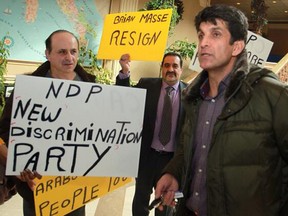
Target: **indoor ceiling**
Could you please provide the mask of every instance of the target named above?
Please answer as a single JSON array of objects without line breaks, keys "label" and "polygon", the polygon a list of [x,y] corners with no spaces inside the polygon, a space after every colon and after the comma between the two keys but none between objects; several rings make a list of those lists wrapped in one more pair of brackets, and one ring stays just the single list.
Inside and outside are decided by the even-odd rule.
[{"label": "indoor ceiling", "polygon": [[[287,23],[288,26],[288,0],[265,0],[265,3],[268,8],[267,11],[267,15],[268,23],[275,24],[280,24]],[[251,0],[211,0],[210,2],[211,6],[213,4],[222,4],[233,5],[235,6],[244,12],[249,19],[251,16]]]}]

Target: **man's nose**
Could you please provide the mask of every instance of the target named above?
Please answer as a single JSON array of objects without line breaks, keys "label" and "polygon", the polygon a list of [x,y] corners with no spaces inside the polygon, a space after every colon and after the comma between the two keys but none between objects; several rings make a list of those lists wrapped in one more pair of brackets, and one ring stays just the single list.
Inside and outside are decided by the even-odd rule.
[{"label": "man's nose", "polygon": [[203,36],[201,40],[199,42],[200,47],[204,47],[208,45],[209,44],[209,40],[208,37],[204,36]]},{"label": "man's nose", "polygon": [[66,56],[65,57],[66,60],[72,60],[73,56],[70,52],[67,52]]}]

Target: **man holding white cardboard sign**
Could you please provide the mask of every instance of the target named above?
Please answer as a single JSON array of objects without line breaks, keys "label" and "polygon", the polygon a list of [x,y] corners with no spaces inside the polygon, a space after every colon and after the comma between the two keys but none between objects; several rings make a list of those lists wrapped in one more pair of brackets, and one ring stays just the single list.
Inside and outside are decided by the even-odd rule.
[{"label": "man holding white cardboard sign", "polygon": [[[45,53],[48,61],[42,64],[32,75],[39,77],[45,77],[70,80],[77,80],[87,82],[95,82],[96,77],[87,73],[84,69],[77,64],[79,49],[79,43],[77,38],[71,32],[64,30],[59,30],[52,33],[46,40],[46,49]],[[21,177],[15,178],[18,193],[23,197],[23,216],[35,216],[35,210],[33,192],[31,189],[35,186],[33,179],[40,176],[34,171],[27,170],[21,173]],[[5,141],[6,145],[1,145],[0,153],[5,155],[7,157],[4,150],[9,144],[8,150],[10,150],[9,134],[11,124],[15,124],[15,122],[11,122],[12,111],[13,93],[6,102],[5,108],[2,115],[0,123],[0,137]],[[71,216],[85,216],[85,207],[81,207],[67,215]],[[34,114],[38,113],[39,105],[34,107],[35,111]],[[18,175],[23,169],[18,171],[13,175]],[[38,93],[38,89],[33,88],[34,92]],[[35,83],[27,85],[33,87]],[[31,119],[35,116],[31,114]],[[9,159],[13,161],[13,158]],[[13,140],[11,140],[13,144]]]},{"label": "man holding white cardboard sign", "polygon": [[[114,156],[119,154],[127,160],[128,148],[127,141],[132,139],[129,131],[133,129],[134,120],[123,117],[118,121],[105,119],[105,116],[113,116],[111,108],[122,110],[120,97],[121,93],[107,89],[110,98],[103,97],[106,88],[95,84],[95,76],[89,74],[81,67],[77,63],[79,51],[79,44],[77,39],[71,32],[60,30],[52,33],[46,40],[46,56],[48,61],[43,64],[30,76],[19,75],[16,79],[15,90],[7,102],[0,124],[0,136],[9,146],[8,150],[7,172],[11,175],[18,175],[21,171],[21,175],[17,181],[17,188],[19,193],[23,198],[23,216],[35,215],[34,199],[32,189],[35,185],[33,179],[40,176],[33,170],[46,175],[79,175],[83,176],[94,175],[110,175],[116,169],[114,165],[124,165],[115,161]],[[85,216],[85,207],[78,209],[71,207],[72,212],[65,215],[74,216]],[[136,103],[131,108],[137,109],[139,116],[137,125],[142,125],[141,110],[141,104]],[[130,145],[136,154],[132,157],[137,161],[137,149],[141,148],[137,141]],[[136,96],[132,93],[125,95],[133,102]],[[141,126],[138,126],[136,133],[141,141]],[[6,156],[4,149],[1,144],[0,154]],[[143,102],[145,94],[143,90],[139,98]],[[131,168],[130,173],[137,173],[136,169]],[[108,124],[114,121],[113,130]],[[122,166],[118,173],[127,174],[122,172],[124,168]],[[96,139],[103,140],[98,146]],[[112,152],[113,161],[108,155]],[[15,99],[12,110],[12,99]],[[98,113],[105,114],[100,118]],[[96,98],[101,94],[100,101]],[[104,104],[110,108],[100,106]],[[55,208],[52,215],[56,215]],[[97,133],[93,133],[96,127]],[[81,116],[80,112],[86,114]],[[111,129],[110,134],[106,132]],[[133,140],[137,139],[133,135]],[[94,117],[97,116],[97,122]]]}]

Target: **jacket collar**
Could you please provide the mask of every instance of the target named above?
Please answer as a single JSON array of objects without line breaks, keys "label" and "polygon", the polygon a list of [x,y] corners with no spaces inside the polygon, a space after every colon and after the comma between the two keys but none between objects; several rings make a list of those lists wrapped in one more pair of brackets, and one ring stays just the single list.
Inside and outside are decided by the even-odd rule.
[{"label": "jacket collar", "polygon": [[[225,95],[225,100],[226,102],[221,115],[217,118],[222,119],[226,118],[241,110],[248,103],[252,95],[254,85],[258,82],[258,80],[264,76],[268,76],[277,79],[277,75],[271,71],[267,69],[256,66],[248,63],[247,58],[247,54],[246,50],[241,53],[236,62],[234,68],[231,72],[231,80],[226,90]],[[189,103],[197,103],[198,100],[200,100],[200,92],[199,90],[202,84],[208,77],[208,73],[204,69],[183,92],[183,98],[184,102]]]},{"label": "jacket collar", "polygon": [[[88,73],[78,64],[77,64],[74,70],[81,78],[84,81],[95,82],[96,77],[93,75]],[[45,77],[47,73],[50,69],[50,62],[48,61],[46,61],[37,68],[32,74],[32,75],[37,76]]]},{"label": "jacket collar", "polygon": [[[225,99],[229,98],[232,94],[237,88],[243,79],[246,77],[249,70],[249,66],[247,62],[247,55],[246,51],[243,51],[238,58],[235,64],[233,71],[231,71],[231,79],[230,83],[227,88],[225,95]],[[193,80],[193,81],[186,89],[183,93],[184,93],[184,97],[183,97],[185,101],[190,102],[195,100],[199,100],[200,94],[199,90],[204,81],[208,78],[208,72],[204,70]]]}]

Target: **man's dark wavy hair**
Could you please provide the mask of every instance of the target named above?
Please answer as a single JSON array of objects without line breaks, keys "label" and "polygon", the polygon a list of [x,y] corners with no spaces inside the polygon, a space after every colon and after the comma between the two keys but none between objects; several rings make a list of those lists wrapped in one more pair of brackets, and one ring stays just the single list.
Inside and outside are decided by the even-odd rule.
[{"label": "man's dark wavy hair", "polygon": [[163,66],[164,61],[167,56],[172,56],[176,57],[177,56],[180,60],[180,66],[182,69],[183,65],[183,60],[180,54],[175,52],[168,52],[166,53],[165,53],[162,59],[161,66]]},{"label": "man's dark wavy hair", "polygon": [[200,25],[203,22],[209,22],[215,25],[217,24],[215,19],[220,19],[226,22],[227,26],[228,29],[231,35],[231,37],[230,44],[234,44],[232,43],[239,40],[243,40],[246,42],[247,38],[248,28],[248,22],[247,18],[244,13],[235,7],[226,5],[218,4],[204,8],[202,11],[201,10],[195,18],[195,26],[197,31],[199,31]]}]

